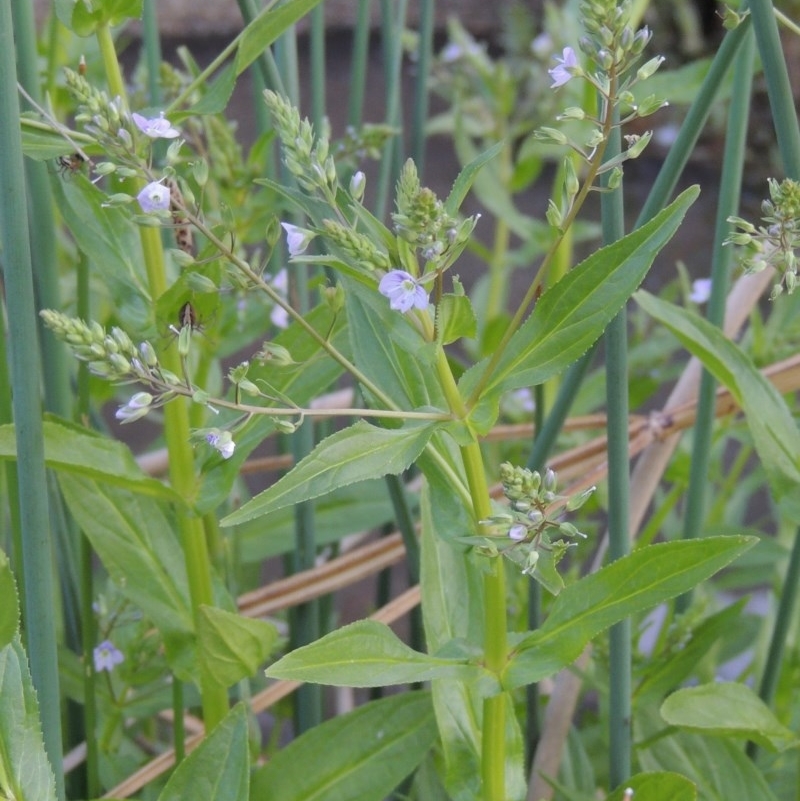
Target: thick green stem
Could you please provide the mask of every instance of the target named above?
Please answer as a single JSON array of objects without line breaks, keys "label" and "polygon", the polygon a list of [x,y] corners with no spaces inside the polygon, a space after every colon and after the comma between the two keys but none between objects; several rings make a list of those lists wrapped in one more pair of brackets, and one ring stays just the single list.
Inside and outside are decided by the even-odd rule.
[{"label": "thick green stem", "polygon": [[53,554],[48,509],[48,491],[45,473],[44,444],[41,414],[40,360],[38,350],[29,229],[19,122],[20,114],[10,0],[0,0],[0,240],[3,244],[3,275],[7,305],[7,323],[11,349],[11,380],[16,438],[20,520],[25,593],[23,599],[25,634],[33,684],[37,692],[45,746],[54,773],[57,797],[64,799],[59,680],[58,670],[53,579]]},{"label": "thick green stem", "polygon": [[[506,696],[501,693],[484,699],[481,764],[483,801],[505,801],[505,726]],[[484,666],[499,677],[505,666],[508,654],[505,574],[502,559],[497,558],[484,579]],[[480,444],[475,441],[460,448],[471,498],[472,509],[476,526],[491,515],[492,509]],[[452,413],[462,420],[468,412],[460,394],[443,350],[439,348],[436,370]]]}]

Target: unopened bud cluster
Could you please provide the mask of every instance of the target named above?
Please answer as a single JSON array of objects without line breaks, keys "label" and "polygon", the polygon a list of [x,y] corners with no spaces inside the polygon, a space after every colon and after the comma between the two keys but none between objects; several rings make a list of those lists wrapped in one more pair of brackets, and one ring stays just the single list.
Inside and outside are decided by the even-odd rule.
[{"label": "unopened bud cluster", "polygon": [[478,216],[460,220],[449,214],[441,201],[431,189],[421,186],[415,164],[410,158],[404,165],[398,181],[396,195],[396,211],[392,214],[395,230],[398,236],[414,248],[426,262],[433,262],[433,269],[443,269],[451,264],[467,243],[477,221]]},{"label": "unopened bud cluster", "polygon": [[573,497],[557,495],[557,478],[555,472],[548,468],[543,475],[536,471],[503,463],[500,467],[500,477],[504,494],[510,503],[510,512],[497,514],[480,522],[491,529],[493,536],[507,538],[511,543],[496,549],[523,567],[523,573],[532,573],[538,561],[540,550],[554,551],[561,557],[568,546],[561,538],[572,539],[585,536],[572,524],[563,519],[564,513],[578,509],[585,503],[594,491],[594,487]]},{"label": "unopened bud cluster", "polygon": [[281,141],[284,162],[301,187],[310,192],[321,190],[326,194],[334,194],[337,186],[337,176],[335,164],[330,152],[329,140],[327,136],[317,136],[310,122],[306,119],[301,120],[298,110],[290,104],[287,100],[271,90],[265,90],[263,95],[272,119],[273,125]]},{"label": "unopened bud cluster", "polygon": [[87,323],[52,310],[42,310],[40,314],[44,322],[56,336],[67,344],[78,359],[87,362],[89,370],[95,375],[115,383],[137,382],[146,385],[157,393],[141,392],[134,394],[128,402],[117,411],[117,418],[124,422],[131,422],[144,416],[150,409],[159,407],[177,395],[177,389],[183,385],[177,376],[161,367],[154,349],[149,342],[143,341],[137,347],[126,332],[115,326],[108,332],[96,322]]},{"label": "unopened bud cluster", "polygon": [[387,271],[391,269],[391,262],[387,254],[379,250],[369,237],[334,220],[328,219],[323,222],[323,232],[328,242],[341,252],[347,260],[370,272],[377,269]]},{"label": "unopened bud cluster", "polygon": [[762,201],[762,225],[758,227],[739,217],[729,217],[728,221],[739,229],[728,237],[725,244],[734,244],[743,248],[744,254],[741,264],[746,272],[759,272],[769,266],[774,268],[779,274],[779,279],[773,287],[770,299],[776,299],[785,289],[791,295],[798,283],[798,265],[796,251],[800,244],[800,183],[789,178],[780,182],[769,178],[770,199]]}]

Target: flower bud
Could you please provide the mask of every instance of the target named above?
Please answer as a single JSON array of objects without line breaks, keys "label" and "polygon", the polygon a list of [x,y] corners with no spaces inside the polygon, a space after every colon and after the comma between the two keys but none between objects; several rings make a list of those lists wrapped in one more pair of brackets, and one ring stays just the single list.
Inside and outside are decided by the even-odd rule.
[{"label": "flower bud", "polygon": [[277,430],[282,433],[287,434],[292,434],[298,429],[298,425],[286,419],[273,418],[273,421]]},{"label": "flower bud", "polygon": [[151,368],[155,367],[158,363],[158,359],[154,349],[150,343],[146,341],[140,343],[139,350],[140,355],[144,363]]},{"label": "flower bud", "polygon": [[350,193],[354,200],[360,201],[364,193],[366,181],[366,175],[361,171],[357,171],[351,178],[349,187]]},{"label": "flower bud", "polygon": [[205,186],[207,182],[209,174],[209,170],[208,163],[204,160],[200,160],[192,163],[192,171],[196,182],[201,188]]},{"label": "flower bud", "polygon": [[665,60],[663,56],[656,56],[648,61],[637,70],[636,76],[636,80],[639,81],[645,80],[657,71]]}]

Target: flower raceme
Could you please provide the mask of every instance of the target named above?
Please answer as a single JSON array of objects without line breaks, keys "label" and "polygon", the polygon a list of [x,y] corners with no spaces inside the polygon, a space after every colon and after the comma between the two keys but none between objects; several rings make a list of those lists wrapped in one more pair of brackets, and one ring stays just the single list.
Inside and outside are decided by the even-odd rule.
[{"label": "flower raceme", "polygon": [[414,308],[421,310],[427,309],[428,303],[428,294],[422,285],[410,274],[401,270],[394,270],[384,275],[379,284],[379,292],[390,300],[390,308],[405,313]]}]

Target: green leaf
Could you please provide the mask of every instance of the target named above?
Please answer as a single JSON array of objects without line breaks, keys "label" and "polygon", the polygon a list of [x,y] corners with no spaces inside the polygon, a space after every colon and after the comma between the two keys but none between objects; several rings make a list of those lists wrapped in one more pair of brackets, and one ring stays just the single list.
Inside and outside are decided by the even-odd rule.
[{"label": "green leaf", "polygon": [[607,797],[606,801],[628,801],[625,792],[630,787],[634,792],[633,798],[640,798],[646,801],[696,801],[697,797],[696,785],[685,777],[677,773],[660,771],[651,773],[639,773],[627,780]]},{"label": "green leaf", "polygon": [[253,677],[272,652],[278,637],[277,631],[273,625],[264,621],[252,619],[214,607],[201,605],[197,628],[199,658],[202,666],[218,685],[229,687],[244,678]]},{"label": "green leaf", "polygon": [[29,670],[26,656],[18,636],[14,636],[13,640],[0,650],[0,796],[18,801],[56,801],[55,779],[45,751],[40,722],[38,705]]},{"label": "green leaf", "polygon": [[194,115],[209,115],[222,113],[227,106],[234,89],[237,75],[233,62],[222,70],[211,85],[205,91],[200,100],[185,112],[179,112],[171,115],[171,119],[176,122],[186,117]]},{"label": "green leaf", "polygon": [[761,770],[746,754],[738,743],[681,732],[665,736],[663,730],[651,725],[645,727],[642,739],[650,745],[637,749],[637,757],[643,769],[650,771],[667,770],[682,774],[695,783],[701,801],[730,801],[734,799],[745,799],[749,801],[779,801],[768,785]]},{"label": "green leaf", "polygon": [[321,0],[288,0],[277,7],[272,7],[255,17],[243,32],[237,51],[236,60],[236,75],[239,75],[270,45],[287,29],[315,7]]},{"label": "green leaf", "polygon": [[[32,117],[30,118],[23,114],[20,120],[23,151],[26,156],[37,161],[45,161],[74,153],[76,147],[71,143],[60,133],[51,129],[44,129],[40,127],[38,118]],[[73,138],[80,139],[82,145],[85,137],[72,131]],[[56,170],[56,164],[51,169]]]},{"label": "green leaf", "polygon": [[109,574],[126,597],[142,609],[164,635],[168,658],[173,669],[181,669],[183,677],[192,677],[188,671],[193,668],[193,618],[190,607],[188,581],[182,551],[176,537],[174,526],[154,499],[134,495],[126,490],[76,475],[61,473],[57,478],[71,514],[91,543]]},{"label": "green leaf", "polygon": [[139,232],[124,209],[103,207],[108,196],[82,176],[75,176],[73,180],[52,182],[55,201],[78,248],[90,259],[93,272],[99,282],[107,291],[114,308],[117,323],[135,339],[141,336],[150,336],[155,332],[153,308],[153,301],[150,297]]},{"label": "green leaf", "polygon": [[272,678],[296,680],[336,686],[373,687],[420,682],[438,678],[460,678],[471,681],[484,675],[484,670],[462,658],[444,658],[428,656],[408,647],[384,624],[370,620],[363,620],[345,626],[308,645],[291,652],[267,669],[266,675]]},{"label": "green leaf", "polygon": [[341,278],[346,292],[346,304],[351,346],[354,361],[363,374],[400,405],[409,408],[431,407],[443,409],[447,407],[434,369],[435,350],[403,316],[390,308],[388,300],[377,292],[374,287],[366,288],[352,280]]},{"label": "green leaf", "polygon": [[712,375],[729,389],[737,403],[742,407],[752,434],[755,447],[770,479],[770,483],[778,496],[795,492],[800,481],[800,433],[790,411],[777,389],[759,372],[746,354],[717,328],[695,314],[662,301],[643,291],[635,294],[635,299],[646,312],[667,326],[688,350],[700,359]]},{"label": "green leaf", "polygon": [[679,689],[671,694],[660,707],[661,716],[668,724],[700,733],[726,737],[739,737],[751,740],[773,751],[781,751],[799,744],[797,735],[781,723],[765,703],[747,685],[731,682],[720,682]]},{"label": "green leaf", "polygon": [[4,552],[0,549],[0,648],[6,647],[19,632],[19,599],[15,579],[8,558]]},{"label": "green leaf", "polygon": [[655,698],[660,700],[664,695],[682,684],[697,668],[702,658],[719,639],[737,630],[747,598],[741,600],[710,616],[693,629],[687,642],[683,643],[681,648],[666,658],[662,656],[647,663],[644,679],[636,690],[636,696],[640,704]]},{"label": "green leaf", "polygon": [[[113,484],[144,495],[151,495],[179,502],[180,497],[167,485],[144,474],[138,466],[128,447],[123,443],[108,438],[65,420],[54,417],[49,417],[43,421],[45,460],[47,467],[91,478],[103,483]],[[16,459],[16,441],[14,425],[0,426],[0,459]]]},{"label": "green leaf", "polygon": [[505,142],[500,141],[475,157],[461,170],[454,183],[450,193],[444,204],[445,211],[451,215],[457,214],[465,198],[482,167],[497,156],[505,146]]},{"label": "green leaf", "polygon": [[433,426],[411,426],[399,429],[381,429],[360,420],[352,426],[334,434],[319,443],[313,451],[275,484],[254,498],[240,509],[222,520],[223,527],[249,520],[285,506],[312,499],[344,486],[368,479],[401,472],[413,462],[425,446],[433,431]]},{"label": "green leaf", "polygon": [[[394,520],[394,511],[385,487],[384,479],[376,479],[341,488],[316,501],[314,507],[317,536],[315,540],[317,547],[323,547],[337,541],[350,534],[372,530]],[[244,564],[260,562],[267,558],[293,551],[296,546],[296,523],[294,507],[285,507],[269,515],[267,527],[262,517],[242,524],[236,527],[237,558]]]},{"label": "green leaf", "polygon": [[418,691],[390,697],[368,703],[349,713],[335,718],[315,727],[273,755],[269,762],[254,774],[251,798],[255,801],[341,801],[348,798],[363,801],[382,801],[420,763],[433,743],[436,732],[429,693]]},{"label": "green leaf", "polygon": [[[499,395],[505,391],[537,385],[558,373],[584,353],[599,336],[638,286],[657,254],[674,233],[699,190],[693,187],[683,192],[674,202],[645,225],[614,243],[597,251],[571,271],[539,299],[532,314],[511,338],[481,393],[489,405],[496,406]],[[483,379],[491,361],[487,357],[467,371],[458,383],[463,397],[469,397]],[[493,423],[497,412],[487,415],[479,409],[481,432]]]},{"label": "green leaf", "polygon": [[437,341],[445,345],[463,338],[474,338],[477,333],[477,320],[469,298],[465,295],[445,294],[441,299],[436,311]]},{"label": "green leaf", "polygon": [[567,587],[557,598],[548,617],[542,627],[519,643],[503,676],[505,689],[512,689],[537,681],[554,673],[574,661],[589,641],[599,633],[628,616],[656,605],[689,590],[724,567],[757,542],[755,537],[731,536],[664,543],[641,548]]},{"label": "green leaf", "polygon": [[158,797],[158,801],[186,801],[191,798],[206,801],[246,801],[249,797],[250,776],[247,713],[244,705],[239,702],[201,744],[179,765]]}]

